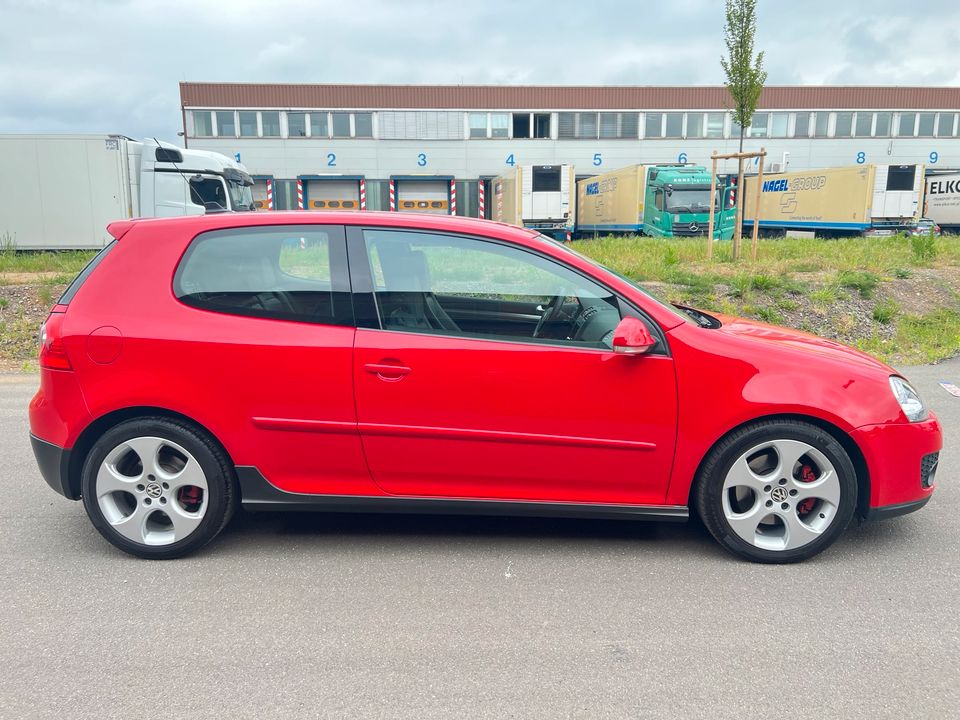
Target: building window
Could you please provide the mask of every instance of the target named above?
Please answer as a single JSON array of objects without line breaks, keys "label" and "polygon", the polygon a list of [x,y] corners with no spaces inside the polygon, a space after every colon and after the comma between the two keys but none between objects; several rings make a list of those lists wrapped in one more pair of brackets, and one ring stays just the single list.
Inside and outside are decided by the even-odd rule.
[{"label": "building window", "polygon": [[937,137],[951,137],[954,135],[955,113],[944,113],[942,112],[938,114],[938,120]]},{"label": "building window", "polygon": [[919,113],[918,124],[918,135],[922,137],[930,137],[934,135],[934,127],[936,114],[931,112],[924,113]]},{"label": "building window", "polygon": [[749,133],[750,137],[769,137],[769,113],[755,113],[752,119]]},{"label": "building window", "polygon": [[853,113],[851,112],[838,112],[836,115],[834,137],[850,137],[852,133]]},{"label": "building window", "polygon": [[530,137],[531,124],[530,121],[531,117],[529,113],[512,113],[512,137],[519,139],[526,139]]},{"label": "building window", "polygon": [[897,133],[899,137],[912,137],[915,135],[916,113],[900,113],[898,133]]},{"label": "building window", "polygon": [[218,136],[225,137],[236,137],[236,128],[235,113],[232,111],[218,111],[216,114],[217,130]]},{"label": "building window", "polygon": [[258,135],[257,126],[257,111],[239,111],[239,115],[240,137],[255,137]]},{"label": "building window", "polygon": [[703,121],[704,117],[703,113],[688,113],[686,119],[686,136],[689,138],[696,138],[703,137]]},{"label": "building window", "polygon": [[824,138],[828,136],[830,113],[825,111],[814,113],[815,118],[814,131],[814,137],[820,138]]},{"label": "building window", "polygon": [[488,137],[488,113],[469,113],[469,137],[474,138],[484,138]]},{"label": "building window", "polygon": [[663,113],[646,113],[645,120],[645,131],[644,136],[647,138],[658,138],[663,137],[662,123]]},{"label": "building window", "polygon": [[511,119],[510,114],[506,113],[491,113],[490,117],[491,123],[491,136],[495,138],[507,138],[509,134],[510,123]]},{"label": "building window", "polygon": [[193,119],[194,135],[200,137],[209,137],[213,136],[212,119],[211,111],[193,111]]},{"label": "building window", "polygon": [[598,138],[597,113],[579,113],[578,118],[579,122],[578,126],[577,137],[583,139],[594,139]]},{"label": "building window", "polygon": [[707,113],[706,120],[706,137],[713,138],[722,138],[724,134],[725,115],[722,113]]},{"label": "building window", "polygon": [[795,118],[794,133],[794,137],[803,138],[809,137],[810,129],[810,112],[797,112]]},{"label": "building window", "polygon": [[539,139],[547,139],[551,137],[551,114],[547,113],[538,113],[533,115],[533,137]]},{"label": "building window", "polygon": [[373,136],[372,123],[372,113],[354,113],[355,137],[368,138]]},{"label": "building window", "polygon": [[877,137],[889,137],[891,133],[892,118],[892,114],[888,112],[883,112],[881,113],[876,113],[874,136]]},{"label": "building window", "polygon": [[287,113],[288,137],[306,137],[307,133],[306,120],[306,113],[299,112],[295,113]]},{"label": "building window", "polygon": [[[730,137],[735,139],[739,139],[742,129],[740,125],[734,116],[731,116],[731,126]],[[746,137],[747,133],[744,133],[745,138]]]},{"label": "building window", "polygon": [[620,133],[619,137],[626,139],[638,139],[638,128],[639,114],[634,112],[620,113]]},{"label": "building window", "polygon": [[332,112],[333,122],[333,137],[350,137],[350,113],[340,112]]},{"label": "building window", "polygon": [[562,112],[558,114],[558,138],[563,139],[572,139],[576,137],[576,114],[569,112]]},{"label": "building window", "polygon": [[666,113],[666,126],[665,137],[670,138],[678,138],[682,137],[683,131],[683,121],[684,113]]},{"label": "building window", "polygon": [[856,113],[855,129],[854,133],[856,137],[871,137],[873,119],[873,114],[868,112],[861,112]]},{"label": "building window", "polygon": [[599,137],[606,139],[619,137],[618,120],[618,113],[599,113]]},{"label": "building window", "polygon": [[280,115],[279,111],[263,111],[261,114],[263,137],[280,137]]},{"label": "building window", "polygon": [[315,112],[310,114],[310,135],[313,137],[329,137],[329,132],[328,113],[324,112]]},{"label": "building window", "polygon": [[788,137],[789,113],[773,113],[771,116],[770,133],[770,137],[784,138]]}]

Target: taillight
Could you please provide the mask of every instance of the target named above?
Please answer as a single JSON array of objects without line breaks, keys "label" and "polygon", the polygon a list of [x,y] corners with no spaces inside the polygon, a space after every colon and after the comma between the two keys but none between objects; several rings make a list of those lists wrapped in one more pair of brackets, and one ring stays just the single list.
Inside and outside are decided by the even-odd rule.
[{"label": "taillight", "polygon": [[66,351],[62,336],[62,325],[65,315],[61,306],[56,306],[41,327],[39,359],[39,365],[43,368],[57,370],[72,370],[72,366]]}]

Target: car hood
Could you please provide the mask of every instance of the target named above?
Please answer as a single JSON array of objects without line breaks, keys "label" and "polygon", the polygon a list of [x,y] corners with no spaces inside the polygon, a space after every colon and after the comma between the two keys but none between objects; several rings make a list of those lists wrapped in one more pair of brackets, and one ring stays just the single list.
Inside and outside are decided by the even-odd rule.
[{"label": "car hood", "polygon": [[888,374],[896,374],[894,370],[884,363],[863,352],[840,343],[798,330],[788,329],[738,317],[712,314],[722,323],[721,327],[710,331],[795,352],[809,359],[818,358],[843,362],[850,362]]}]

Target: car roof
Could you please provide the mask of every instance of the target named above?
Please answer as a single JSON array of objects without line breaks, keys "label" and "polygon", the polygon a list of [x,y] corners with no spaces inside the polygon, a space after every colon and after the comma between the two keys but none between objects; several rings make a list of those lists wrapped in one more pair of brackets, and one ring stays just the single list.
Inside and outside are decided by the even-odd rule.
[{"label": "car roof", "polygon": [[131,228],[141,226],[157,227],[162,226],[194,233],[224,228],[282,225],[348,225],[379,226],[490,235],[524,242],[540,235],[536,231],[486,219],[424,213],[371,211],[261,211],[257,212],[220,213],[172,218],[139,218],[117,221],[108,225],[107,230],[116,239],[122,238]]}]

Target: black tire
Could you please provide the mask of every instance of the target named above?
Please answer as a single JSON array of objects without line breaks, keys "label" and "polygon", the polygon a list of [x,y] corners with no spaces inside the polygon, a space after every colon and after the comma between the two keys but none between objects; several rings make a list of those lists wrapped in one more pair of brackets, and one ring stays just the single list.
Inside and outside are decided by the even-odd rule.
[{"label": "black tire", "polygon": [[[234,468],[225,452],[207,433],[192,425],[178,420],[162,417],[142,417],[125,421],[115,426],[102,435],[90,450],[83,465],[81,483],[83,504],[92,523],[105,539],[124,552],[146,559],[171,559],[192,553],[208,543],[221,532],[233,515],[238,504],[238,494]],[[204,472],[208,495],[205,514],[195,529],[183,539],[169,544],[155,546],[132,541],[115,530],[104,515],[97,500],[96,487],[97,474],[101,465],[111,451],[123,442],[139,437],[155,437],[175,443],[192,454]]]},{"label": "black tire", "polygon": [[[834,437],[819,427],[801,421],[781,419],[771,419],[750,424],[726,436],[711,450],[703,464],[697,478],[692,499],[695,510],[710,533],[725,549],[742,558],[759,563],[791,563],[803,561],[821,552],[831,545],[845,530],[854,514],[857,504],[858,487],[855,469],[846,451]],[[723,511],[723,485],[733,465],[744,453],[758,445],[777,440],[794,440],[806,443],[824,455],[834,467],[839,483],[839,501],[831,522],[816,539],[802,546],[788,549],[774,550],[759,547],[746,541],[733,530]]]}]

